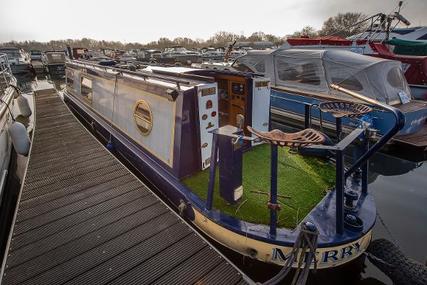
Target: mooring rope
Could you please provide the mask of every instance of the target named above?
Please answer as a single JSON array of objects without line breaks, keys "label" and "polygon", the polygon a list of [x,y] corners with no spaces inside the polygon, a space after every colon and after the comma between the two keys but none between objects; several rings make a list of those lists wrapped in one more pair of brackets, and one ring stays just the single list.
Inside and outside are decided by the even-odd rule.
[{"label": "mooring rope", "polygon": [[315,226],[311,223],[308,222],[301,225],[300,229],[300,233],[295,241],[293,248],[284,266],[281,271],[269,280],[263,283],[263,285],[274,285],[278,284],[283,281],[291,270],[294,262],[298,262],[295,274],[292,281],[291,285],[302,285],[306,283],[310,269],[312,263],[315,271],[317,268],[317,264],[316,253],[318,236],[318,232]]}]

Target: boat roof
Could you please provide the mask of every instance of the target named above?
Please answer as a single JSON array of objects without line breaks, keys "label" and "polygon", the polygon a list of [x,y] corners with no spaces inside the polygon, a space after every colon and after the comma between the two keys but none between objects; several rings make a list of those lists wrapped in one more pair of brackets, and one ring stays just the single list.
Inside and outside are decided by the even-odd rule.
[{"label": "boat roof", "polygon": [[91,69],[100,73],[105,73],[111,75],[115,75],[119,74],[123,77],[143,82],[149,82],[169,88],[178,88],[184,91],[199,85],[214,82],[214,79],[211,77],[185,73],[199,69],[176,67],[171,67],[169,68],[165,67],[149,66],[143,70],[131,71],[119,68],[98,65],[98,64],[88,61],[76,60],[67,63],[68,66],[85,69]]},{"label": "boat roof", "polygon": [[379,101],[391,104],[400,102],[399,95],[402,91],[410,97],[410,91],[402,72],[402,64],[398,61],[358,54],[348,50],[338,49],[304,49],[300,48],[294,49],[281,48],[274,50],[253,50],[238,58],[232,66],[248,68],[254,72],[260,73],[271,79],[273,86],[293,88],[301,90],[326,94],[333,94],[338,93],[330,88],[330,84],[340,84],[352,90]]},{"label": "boat roof", "polygon": [[147,66],[144,70],[152,72],[153,71],[158,71],[171,72],[175,73],[184,74],[192,71],[196,71],[200,69],[185,67],[172,67],[154,66]]},{"label": "boat roof", "polygon": [[14,47],[0,47],[0,50],[20,50],[20,48]]}]

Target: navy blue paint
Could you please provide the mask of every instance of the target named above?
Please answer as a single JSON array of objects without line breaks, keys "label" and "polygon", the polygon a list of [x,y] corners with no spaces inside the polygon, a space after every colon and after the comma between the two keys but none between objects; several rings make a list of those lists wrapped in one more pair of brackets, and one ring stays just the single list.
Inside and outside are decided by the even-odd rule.
[{"label": "navy blue paint", "polygon": [[343,153],[341,150],[337,150],[336,153],[336,209],[336,233],[341,235],[344,231],[344,186],[345,182],[344,173],[344,162]]},{"label": "navy blue paint", "polygon": [[[369,164],[369,160],[365,160],[367,161],[361,166],[362,174],[361,189],[363,191],[361,192],[366,194],[368,190],[368,180]],[[363,143],[364,150],[366,153],[369,149],[369,138],[365,136]]]},{"label": "navy blue paint", "polygon": [[401,111],[391,106],[378,102],[376,106],[386,110],[393,114],[394,119],[392,123],[392,127],[370,148],[345,172],[345,178],[352,174],[355,170],[365,163],[379,150],[395,135],[401,130],[405,127],[405,117]]},{"label": "navy blue paint", "polygon": [[[236,141],[234,144],[232,138],[226,134],[217,133],[219,145],[219,180],[220,196],[226,201],[231,204],[235,204],[237,202],[234,199],[234,192],[236,188],[242,186],[242,179],[243,147],[243,140]],[[243,135],[243,130],[233,134],[239,135]]]},{"label": "navy blue paint", "polygon": [[278,170],[277,172],[278,164],[278,146],[274,144],[271,144],[271,171],[270,194],[270,235],[275,236],[277,232],[277,196],[277,180]]},{"label": "navy blue paint", "polygon": [[216,172],[217,160],[218,146],[217,148],[218,140],[218,135],[215,133],[213,133],[212,142],[211,155],[211,159],[209,177],[208,191],[206,203],[206,209],[211,211],[213,203],[213,199],[215,184],[215,178]]},{"label": "navy blue paint", "polygon": [[304,107],[304,128],[306,129],[312,127],[310,126],[311,124],[311,106],[307,104],[305,104]]},{"label": "navy blue paint", "polygon": [[342,118],[340,117],[338,117],[335,119],[336,123],[336,136],[338,139],[339,140],[341,139],[342,129]]}]

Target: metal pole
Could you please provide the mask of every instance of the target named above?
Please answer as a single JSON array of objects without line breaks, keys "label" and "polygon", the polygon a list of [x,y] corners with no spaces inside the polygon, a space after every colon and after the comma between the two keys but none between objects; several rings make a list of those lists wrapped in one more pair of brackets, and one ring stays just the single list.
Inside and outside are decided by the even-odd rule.
[{"label": "metal pole", "polygon": [[342,119],[340,117],[336,117],[336,136],[339,141],[341,139],[342,127]]},{"label": "metal pole", "polygon": [[[362,174],[362,182],[361,186],[362,190],[362,193],[366,194],[368,189],[368,178],[369,164],[369,160],[365,160],[367,161],[361,166]],[[364,143],[364,148],[365,154],[369,149],[369,139],[365,134]]]},{"label": "metal pole", "polygon": [[304,120],[305,129],[309,128],[310,126],[310,105],[305,104],[305,122]]},{"label": "metal pole", "polygon": [[217,149],[218,137],[216,133],[213,133],[212,143],[211,154],[210,169],[209,178],[208,191],[206,203],[206,209],[211,211],[213,203],[213,199],[215,184],[215,180],[217,161],[217,153],[218,153]]},{"label": "metal pole", "polygon": [[336,153],[336,234],[343,234],[344,228],[344,186],[345,182],[344,173],[344,159],[342,150],[337,150]]},{"label": "metal pole", "polygon": [[270,197],[270,201],[269,205],[270,209],[270,235],[276,235],[277,223],[277,179],[278,157],[278,146],[274,144],[271,144],[271,174]]}]

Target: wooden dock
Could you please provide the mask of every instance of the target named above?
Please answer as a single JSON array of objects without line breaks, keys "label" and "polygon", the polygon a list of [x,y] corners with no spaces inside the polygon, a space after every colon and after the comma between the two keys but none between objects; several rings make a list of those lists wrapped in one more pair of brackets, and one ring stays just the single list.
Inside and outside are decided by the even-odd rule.
[{"label": "wooden dock", "polygon": [[26,176],[21,191],[14,222],[0,276],[0,283],[5,285],[14,284],[190,284],[241,284],[252,282],[156,196],[112,155],[78,122],[55,92],[39,92],[35,96],[35,132]]}]

